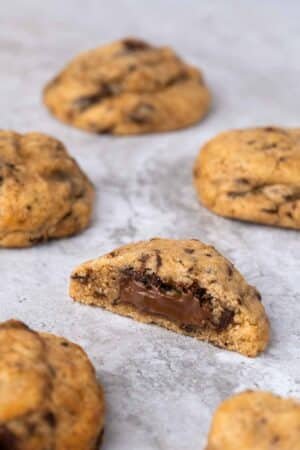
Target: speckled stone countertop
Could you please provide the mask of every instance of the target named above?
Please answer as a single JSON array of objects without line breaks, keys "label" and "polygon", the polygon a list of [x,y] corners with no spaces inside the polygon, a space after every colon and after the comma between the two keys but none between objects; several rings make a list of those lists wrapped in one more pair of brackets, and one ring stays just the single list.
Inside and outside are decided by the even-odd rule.
[{"label": "speckled stone countertop", "polygon": [[[300,125],[299,57],[300,40],[299,25],[300,3],[296,1],[283,2],[278,0],[230,0],[201,2],[197,0],[111,0],[107,1],[87,0],[9,0],[1,3],[0,52],[0,95],[1,127],[23,131],[35,130],[49,133],[61,139],[91,178],[97,189],[97,202],[92,226],[79,236],[24,250],[0,250],[0,320],[15,317],[23,320],[33,327],[63,335],[81,344],[91,357],[105,388],[107,399],[107,422],[103,450],[203,450],[212,413],[220,401],[235,392],[248,388],[268,389],[284,395],[300,396],[300,233],[230,221],[213,215],[198,204],[191,181],[192,165],[200,145],[219,131],[229,128],[265,124]],[[153,236],[176,237],[195,237],[212,244],[233,261],[250,283],[260,289],[272,326],[272,341],[267,351],[258,359],[249,359],[156,327],[143,325],[98,309],[73,303],[67,293],[68,278],[73,267],[84,260],[95,257],[121,244]],[[189,61],[202,68],[214,95],[214,103],[211,113],[201,124],[180,132],[125,138],[91,135],[63,125],[50,116],[41,103],[41,91],[44,84],[77,52],[126,35],[135,35],[159,44],[170,44]]]}]

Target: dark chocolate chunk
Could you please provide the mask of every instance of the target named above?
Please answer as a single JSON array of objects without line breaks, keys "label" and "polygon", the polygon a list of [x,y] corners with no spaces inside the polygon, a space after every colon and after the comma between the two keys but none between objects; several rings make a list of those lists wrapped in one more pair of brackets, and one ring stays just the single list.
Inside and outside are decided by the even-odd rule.
[{"label": "dark chocolate chunk", "polygon": [[133,52],[143,50],[148,50],[150,47],[151,49],[150,45],[143,41],[138,39],[130,38],[126,38],[128,39],[124,39],[122,42],[127,51]]},{"label": "dark chocolate chunk", "polygon": [[273,207],[275,208],[262,208],[261,211],[269,214],[277,214],[278,212],[278,207]]},{"label": "dark chocolate chunk", "polygon": [[232,322],[233,320],[234,312],[228,309],[225,309],[222,313],[218,323],[217,328],[218,331],[222,331],[226,329]]},{"label": "dark chocolate chunk", "polygon": [[73,274],[71,276],[72,279],[78,281],[79,283],[86,284],[89,282],[90,277],[90,273],[88,271],[85,275]]},{"label": "dark chocolate chunk", "polygon": [[102,443],[104,434],[104,427],[100,432],[96,440],[95,449],[96,450],[98,450]]},{"label": "dark chocolate chunk", "polygon": [[21,450],[18,444],[18,439],[16,435],[12,432],[4,425],[0,425],[0,449],[3,450]]},{"label": "dark chocolate chunk", "polygon": [[190,248],[186,248],[184,249],[185,253],[190,254],[194,253],[195,251],[195,250]]},{"label": "dark chocolate chunk", "polygon": [[116,94],[118,90],[116,86],[111,86],[108,84],[102,84],[101,89],[97,92],[93,94],[80,97],[74,100],[72,104],[74,108],[75,108],[81,111],[81,112],[100,102],[103,99],[109,97]]},{"label": "dark chocolate chunk", "polygon": [[162,260],[159,250],[157,250],[155,251],[156,255],[156,270],[159,271],[159,270],[162,265]]},{"label": "dark chocolate chunk", "polygon": [[44,420],[48,423],[51,428],[55,428],[56,426],[57,421],[55,416],[53,412],[51,411],[47,411],[44,415]]}]

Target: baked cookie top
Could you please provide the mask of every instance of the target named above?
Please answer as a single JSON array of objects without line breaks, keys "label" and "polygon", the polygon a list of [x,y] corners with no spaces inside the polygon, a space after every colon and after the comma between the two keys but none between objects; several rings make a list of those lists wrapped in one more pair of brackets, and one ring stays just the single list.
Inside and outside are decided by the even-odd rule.
[{"label": "baked cookie top", "polygon": [[73,59],[60,74],[44,88],[44,102],[53,114],[62,121],[80,128],[97,133],[126,134],[136,134],[171,130],[188,126],[198,121],[207,113],[210,103],[210,95],[199,70],[185,63],[168,47],[155,47],[143,41],[130,37],[83,53]]},{"label": "baked cookie top", "polygon": [[7,247],[26,247],[47,239],[68,236],[78,232],[85,228],[90,221],[94,192],[91,183],[76,163],[68,154],[62,143],[52,137],[37,133],[20,134],[12,131],[0,131],[0,246]]},{"label": "baked cookie top", "polygon": [[96,379],[94,370],[85,353],[80,347],[63,338],[48,334],[35,332],[22,323],[12,320],[0,324],[0,446],[1,450],[64,450],[68,449],[85,450],[97,450],[103,429],[104,401],[102,390]]},{"label": "baked cookie top", "polygon": [[224,401],[217,410],[213,419],[206,450],[268,450],[272,449],[281,450],[299,450],[300,446],[300,403],[294,400],[282,398],[267,392],[259,391],[247,391],[236,395]]},{"label": "baked cookie top", "polygon": [[210,209],[221,215],[238,219],[289,228],[300,229],[300,129],[288,129],[272,127],[229,131],[222,133],[207,143],[202,149],[195,163],[194,174],[195,185],[201,202]]},{"label": "baked cookie top", "polygon": [[[269,337],[269,324],[257,290],[248,284],[234,266],[212,247],[197,240],[177,240],[156,238],[151,240],[126,245],[100,258],[82,264],[72,272],[70,290],[71,296],[76,300],[101,306],[124,315],[128,315],[142,321],[157,323],[172,330],[207,340],[219,346],[240,352],[244,354],[254,356],[266,347]],[[141,304],[141,300],[132,289],[142,292],[145,301]]]}]

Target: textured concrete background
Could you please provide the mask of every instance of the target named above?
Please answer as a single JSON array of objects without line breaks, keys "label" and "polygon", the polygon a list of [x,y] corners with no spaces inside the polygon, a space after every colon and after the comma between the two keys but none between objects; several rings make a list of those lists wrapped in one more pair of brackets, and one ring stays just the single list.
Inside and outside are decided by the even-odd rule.
[{"label": "textured concrete background", "polygon": [[[39,130],[61,138],[97,186],[97,202],[92,227],[79,236],[24,250],[0,250],[0,319],[16,317],[37,328],[61,334],[81,344],[92,358],[106,391],[108,407],[104,450],[199,450],[203,448],[212,413],[220,401],[234,392],[247,388],[261,388],[300,397],[300,282],[300,233],[230,221],[213,215],[198,204],[191,182],[191,167],[200,145],[216,133],[227,128],[265,124],[299,125],[300,92],[299,87],[300,63],[299,2],[272,0],[226,0],[222,1],[178,0],[106,0],[64,0],[2,0],[0,16],[0,97],[1,127],[20,131]],[[264,355],[256,359],[249,359],[154,327],[143,325],[98,309],[73,303],[68,297],[67,287],[70,270],[82,261],[95,257],[123,243],[159,235],[167,237],[196,237],[214,245],[229,258],[261,292],[273,329],[271,345]],[[77,52],[126,35],[137,35],[158,44],[170,44],[188,60],[202,68],[214,94],[214,106],[206,120],[197,126],[183,131],[143,137],[115,138],[89,135],[63,125],[48,115],[40,99],[42,86]]]}]

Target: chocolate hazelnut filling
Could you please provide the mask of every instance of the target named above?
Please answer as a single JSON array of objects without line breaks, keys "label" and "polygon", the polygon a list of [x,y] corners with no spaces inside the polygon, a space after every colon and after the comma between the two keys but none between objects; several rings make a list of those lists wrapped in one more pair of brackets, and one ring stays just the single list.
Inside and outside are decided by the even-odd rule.
[{"label": "chocolate hazelnut filling", "polygon": [[154,274],[146,274],[130,271],[122,275],[120,286],[120,296],[116,303],[120,303],[134,306],[139,312],[146,313],[162,317],[176,323],[182,328],[188,331],[193,331],[208,325],[220,331],[224,329],[232,322],[234,312],[224,309],[217,317],[213,314],[212,297],[206,290],[194,284],[188,287],[176,287],[164,282]]}]

